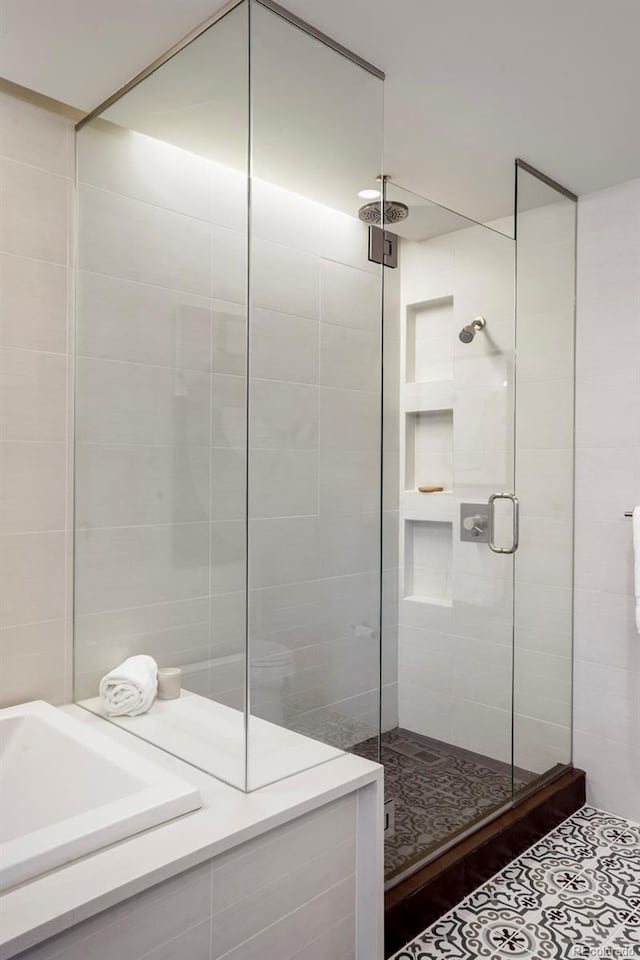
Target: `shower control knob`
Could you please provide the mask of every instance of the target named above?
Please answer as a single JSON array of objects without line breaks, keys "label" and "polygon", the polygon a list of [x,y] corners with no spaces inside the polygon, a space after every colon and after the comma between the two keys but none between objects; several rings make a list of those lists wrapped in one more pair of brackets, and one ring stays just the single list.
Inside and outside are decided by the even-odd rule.
[{"label": "shower control knob", "polygon": [[462,520],[463,528],[471,534],[472,536],[477,537],[486,532],[486,524],[487,520],[486,516],[479,514],[468,516]]},{"label": "shower control knob", "polygon": [[489,522],[488,511],[485,504],[474,502],[462,502],[460,505],[460,540],[464,542],[485,543],[489,543],[489,531],[490,527]]}]

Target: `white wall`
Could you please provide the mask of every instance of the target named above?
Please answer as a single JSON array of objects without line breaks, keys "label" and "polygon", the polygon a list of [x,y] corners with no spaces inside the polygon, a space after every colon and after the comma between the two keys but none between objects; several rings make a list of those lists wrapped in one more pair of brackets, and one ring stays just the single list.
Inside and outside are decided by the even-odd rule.
[{"label": "white wall", "polygon": [[69,390],[70,368],[69,303],[69,259],[73,161],[73,128],[71,118],[48,103],[4,82],[0,87],[0,662],[0,706],[41,697],[57,704],[70,699],[70,539]]},{"label": "white wall", "polygon": [[[512,631],[513,584],[511,559],[490,552],[487,545],[459,541],[459,502],[486,502],[490,493],[513,486],[513,240],[494,231],[474,226],[419,243],[402,243],[401,440],[399,654],[399,726],[507,762],[511,755]],[[478,314],[487,317],[487,329],[470,344],[461,344],[458,331]],[[444,493],[422,494],[415,491],[418,484],[442,484]]]},{"label": "white wall", "polygon": [[99,677],[128,654],[148,652],[162,665],[203,664],[194,689],[240,706],[242,663],[226,661],[214,678],[205,664],[240,654],[244,647],[244,536],[246,277],[246,200],[242,176],[229,171],[224,181],[211,175],[209,162],[167,144],[105,124],[82,129],[78,139],[78,239],[76,409],[76,497],[75,660],[77,696],[95,695]]},{"label": "white wall", "polygon": [[631,520],[622,516],[640,502],[640,179],[580,198],[578,225],[578,317],[577,362],[575,616],[575,763],[586,770],[589,801],[614,813],[640,821],[640,638],[634,624]]},{"label": "white wall", "polygon": [[269,719],[283,720],[298,730],[348,746],[377,732],[379,659],[378,652],[380,462],[381,306],[380,268],[367,261],[366,229],[358,220],[259,181],[253,186],[252,203],[255,242],[252,251],[253,303],[249,349],[251,378],[249,574],[251,583],[252,663],[259,654],[259,641],[291,650],[296,666],[282,697],[275,697],[259,679],[252,683],[252,707]]}]

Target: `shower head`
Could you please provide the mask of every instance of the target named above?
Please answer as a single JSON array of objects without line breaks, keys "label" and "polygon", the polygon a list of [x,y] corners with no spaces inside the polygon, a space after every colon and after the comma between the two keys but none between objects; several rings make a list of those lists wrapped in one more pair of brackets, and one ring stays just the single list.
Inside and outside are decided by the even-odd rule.
[{"label": "shower head", "polygon": [[459,334],[460,341],[466,344],[472,342],[475,336],[477,331],[484,329],[486,325],[486,321],[483,317],[479,316],[474,319],[472,323],[463,327]]},{"label": "shower head", "polygon": [[[387,201],[384,206],[384,224],[390,224],[397,223],[406,219],[409,214],[409,209],[407,205],[398,201]],[[377,200],[363,205],[358,211],[359,219],[365,223],[372,225],[379,224],[381,219],[381,205]]]}]

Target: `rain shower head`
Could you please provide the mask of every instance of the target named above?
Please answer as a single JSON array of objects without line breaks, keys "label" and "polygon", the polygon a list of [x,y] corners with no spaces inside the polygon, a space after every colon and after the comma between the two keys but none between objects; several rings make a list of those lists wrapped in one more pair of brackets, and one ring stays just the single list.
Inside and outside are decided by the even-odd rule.
[{"label": "rain shower head", "polygon": [[486,321],[484,317],[479,316],[474,319],[472,323],[463,327],[459,334],[460,341],[466,344],[472,342],[475,336],[477,331],[484,329],[486,325]]},{"label": "rain shower head", "polygon": [[[409,207],[404,203],[397,201],[387,201],[384,206],[384,224],[392,224],[400,222],[406,219],[409,214]],[[381,205],[377,200],[366,204],[361,207],[358,212],[359,219],[365,223],[375,225],[380,224],[381,216]]]}]

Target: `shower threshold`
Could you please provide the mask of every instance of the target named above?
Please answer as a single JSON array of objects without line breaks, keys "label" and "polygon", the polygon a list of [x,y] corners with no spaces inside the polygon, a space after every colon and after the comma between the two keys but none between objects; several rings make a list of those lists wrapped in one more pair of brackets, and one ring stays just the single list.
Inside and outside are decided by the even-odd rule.
[{"label": "shower threshold", "polygon": [[445,914],[468,895],[578,809],[585,804],[585,774],[581,770],[559,766],[522,789],[505,808],[473,827],[452,838],[426,863],[415,865],[408,876],[397,878],[385,894],[385,956],[389,957],[426,927]]}]

